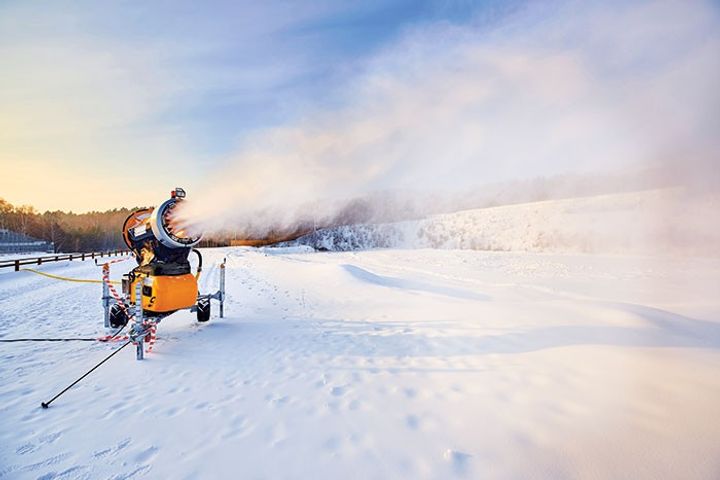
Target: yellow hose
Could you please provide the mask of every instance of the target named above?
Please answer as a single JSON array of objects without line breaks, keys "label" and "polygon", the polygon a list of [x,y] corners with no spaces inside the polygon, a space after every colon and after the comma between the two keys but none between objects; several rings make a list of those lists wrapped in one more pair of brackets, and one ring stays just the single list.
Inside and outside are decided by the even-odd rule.
[{"label": "yellow hose", "polygon": [[[19,271],[26,271],[34,273],[58,280],[73,282],[82,283],[103,283],[103,280],[85,279],[80,279],[60,276],[51,274],[37,270],[28,268],[23,268]],[[119,284],[122,282],[116,281],[110,281],[111,284]]]}]

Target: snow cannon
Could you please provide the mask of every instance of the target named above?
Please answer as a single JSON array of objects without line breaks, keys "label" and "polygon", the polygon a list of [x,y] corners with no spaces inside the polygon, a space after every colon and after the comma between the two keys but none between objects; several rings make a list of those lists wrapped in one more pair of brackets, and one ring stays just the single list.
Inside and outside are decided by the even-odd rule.
[{"label": "snow cannon", "polygon": [[[176,188],[170,193],[170,198],[157,207],[137,210],[127,217],[123,226],[122,233],[125,243],[134,255],[138,265],[122,277],[123,298],[110,306],[106,300],[106,327],[119,328],[124,327],[132,316],[137,332],[145,332],[143,325],[149,321],[156,325],[163,318],[179,310],[186,309],[196,312],[198,322],[207,322],[210,318],[210,300],[215,299],[220,302],[220,315],[223,316],[224,292],[224,262],[220,267],[220,290],[213,294],[200,295],[198,289],[198,282],[202,269],[202,254],[194,247],[201,241],[201,235],[178,220],[175,209],[185,201],[186,194],[182,188]],[[197,254],[198,266],[193,274],[189,259],[191,253]]]}]

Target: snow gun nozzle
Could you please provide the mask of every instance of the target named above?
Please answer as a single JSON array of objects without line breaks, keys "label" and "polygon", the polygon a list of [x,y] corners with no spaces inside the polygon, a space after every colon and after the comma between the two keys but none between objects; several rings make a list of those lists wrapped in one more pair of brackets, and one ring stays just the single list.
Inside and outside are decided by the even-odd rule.
[{"label": "snow gun nozzle", "polygon": [[156,208],[148,208],[135,211],[127,218],[123,226],[123,238],[127,246],[140,258],[143,255],[139,252],[145,246],[147,242],[155,240],[169,249],[185,249],[197,245],[203,236],[196,226],[186,220],[178,212],[179,208],[185,201],[186,193],[183,188],[177,187],[171,193],[171,197]]}]

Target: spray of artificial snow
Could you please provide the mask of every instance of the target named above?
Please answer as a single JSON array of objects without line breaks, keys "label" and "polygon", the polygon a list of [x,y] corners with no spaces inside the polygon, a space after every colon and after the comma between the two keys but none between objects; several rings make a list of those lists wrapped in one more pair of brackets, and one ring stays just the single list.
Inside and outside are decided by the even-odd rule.
[{"label": "spray of artificial snow", "polygon": [[422,213],[441,201],[461,198],[467,191],[477,193],[482,185],[570,173],[592,175],[598,172],[651,171],[673,184],[716,175],[720,102],[720,34],[718,8],[704,1],[656,1],[569,3],[532,7],[502,20],[462,27],[431,25],[410,31],[395,45],[363,65],[362,71],[330,102],[341,107],[321,108],[283,127],[268,129],[250,136],[205,191],[195,192],[182,213],[185,220],[209,232],[232,228],[254,237],[312,222],[326,222],[354,207],[353,199],[372,197],[366,217],[373,218],[386,207],[401,210],[400,216]]}]

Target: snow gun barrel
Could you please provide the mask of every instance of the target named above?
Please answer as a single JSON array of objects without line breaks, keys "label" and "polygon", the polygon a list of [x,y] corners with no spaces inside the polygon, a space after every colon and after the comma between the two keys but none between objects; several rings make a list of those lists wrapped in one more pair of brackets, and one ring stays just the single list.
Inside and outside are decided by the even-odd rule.
[{"label": "snow gun barrel", "polygon": [[141,256],[141,249],[150,247],[155,251],[159,245],[167,249],[185,249],[195,246],[200,242],[202,235],[193,229],[192,226],[178,219],[176,208],[184,201],[186,194],[184,190],[178,187],[171,192],[171,197],[156,208],[141,209],[134,212],[127,218],[123,226],[123,237],[127,245],[137,256]]}]

